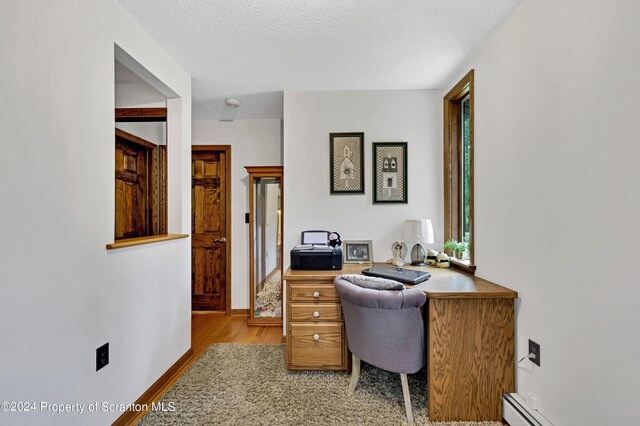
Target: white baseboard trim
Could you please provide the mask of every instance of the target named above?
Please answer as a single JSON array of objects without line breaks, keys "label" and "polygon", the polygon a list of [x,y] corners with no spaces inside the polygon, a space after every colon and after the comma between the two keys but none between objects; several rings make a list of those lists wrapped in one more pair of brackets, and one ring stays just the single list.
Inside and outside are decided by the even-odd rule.
[{"label": "white baseboard trim", "polygon": [[537,411],[527,404],[524,398],[520,395],[516,393],[507,393],[503,395],[503,419],[511,426],[554,426]]}]

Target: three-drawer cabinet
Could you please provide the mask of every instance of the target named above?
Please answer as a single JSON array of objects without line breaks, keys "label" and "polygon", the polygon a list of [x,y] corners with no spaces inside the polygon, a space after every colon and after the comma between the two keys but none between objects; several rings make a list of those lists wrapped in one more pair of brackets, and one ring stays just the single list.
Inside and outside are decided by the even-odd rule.
[{"label": "three-drawer cabinet", "polygon": [[348,355],[345,331],[341,308],[340,299],[333,284],[333,278],[339,274],[335,271],[312,271],[317,273],[312,275],[311,271],[289,271],[285,274],[287,303],[286,314],[286,367],[290,370],[348,370]]}]

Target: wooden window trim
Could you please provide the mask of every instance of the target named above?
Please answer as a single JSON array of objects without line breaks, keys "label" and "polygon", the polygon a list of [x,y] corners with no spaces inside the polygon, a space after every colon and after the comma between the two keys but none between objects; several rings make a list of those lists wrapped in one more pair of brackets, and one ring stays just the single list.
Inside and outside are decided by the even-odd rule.
[{"label": "wooden window trim", "polygon": [[161,235],[140,237],[124,239],[121,239],[115,242],[106,244],[107,251],[108,250],[123,248],[165,241],[168,241],[177,239],[188,238],[190,234],[164,234],[166,235]]},{"label": "wooden window trim", "polygon": [[167,108],[161,107],[155,108],[115,108],[115,122],[167,122]]},{"label": "wooden window trim", "polygon": [[462,271],[472,275],[475,275],[476,268],[476,264],[466,263],[468,261],[462,261],[455,259],[450,259],[450,264],[455,268]]},{"label": "wooden window trim", "polygon": [[475,231],[474,214],[474,70],[472,69],[445,95],[443,100],[444,132],[444,240],[454,239],[460,241],[462,233],[462,224],[460,203],[461,193],[460,164],[459,160],[462,149],[462,138],[460,134],[461,122],[461,101],[469,95],[470,119],[470,200],[471,204],[470,213],[471,228],[470,235],[470,258],[468,263],[456,260],[451,261],[452,266],[474,275],[476,269],[475,262],[475,240],[474,235]]}]

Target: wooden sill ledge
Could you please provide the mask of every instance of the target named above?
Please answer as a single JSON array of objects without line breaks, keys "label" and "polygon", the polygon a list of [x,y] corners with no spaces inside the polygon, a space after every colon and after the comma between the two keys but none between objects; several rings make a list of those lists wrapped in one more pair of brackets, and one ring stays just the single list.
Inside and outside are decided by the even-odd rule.
[{"label": "wooden sill ledge", "polygon": [[109,250],[122,248],[165,241],[173,240],[177,239],[188,238],[190,234],[165,234],[163,235],[149,236],[123,239],[110,243],[106,244],[106,249]]},{"label": "wooden sill ledge", "polygon": [[467,261],[463,261],[453,258],[451,260],[450,258],[450,263],[453,268],[457,269],[472,275],[475,275],[476,267],[476,265],[471,264]]}]

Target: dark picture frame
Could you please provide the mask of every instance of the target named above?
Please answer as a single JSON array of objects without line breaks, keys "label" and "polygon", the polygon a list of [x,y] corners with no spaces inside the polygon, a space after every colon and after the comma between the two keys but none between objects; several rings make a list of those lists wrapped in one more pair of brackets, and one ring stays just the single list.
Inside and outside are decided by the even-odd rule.
[{"label": "dark picture frame", "polygon": [[330,194],[365,194],[364,171],[364,132],[353,132],[351,133],[330,133]]},{"label": "dark picture frame", "polygon": [[378,142],[373,144],[373,204],[390,203],[408,203],[408,165],[407,158],[408,142]]},{"label": "dark picture frame", "polygon": [[372,264],[373,262],[372,240],[349,240],[347,241],[343,241],[343,263],[368,264]]}]

